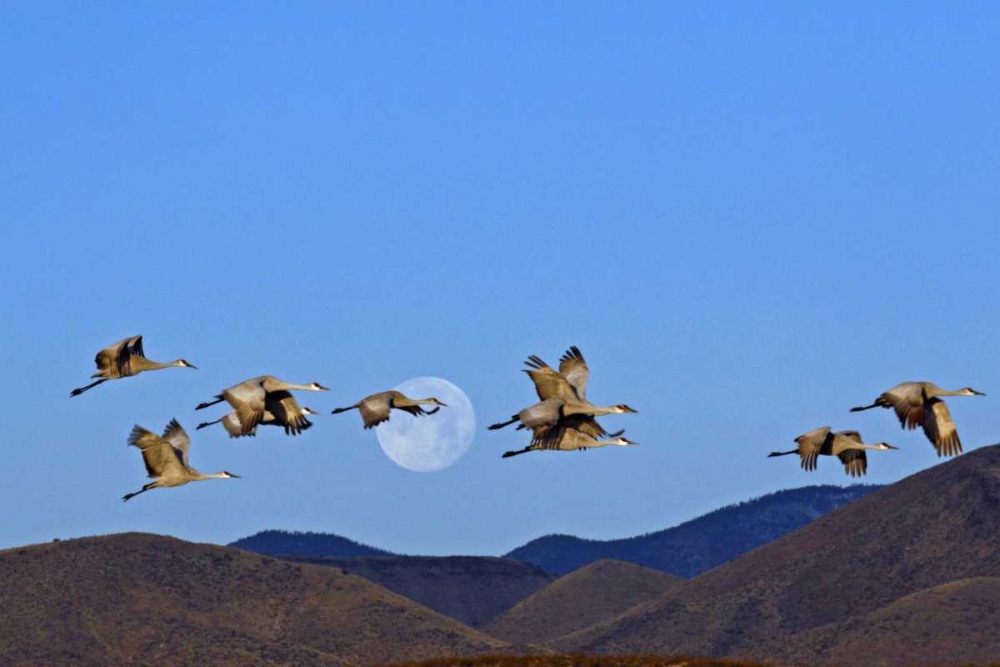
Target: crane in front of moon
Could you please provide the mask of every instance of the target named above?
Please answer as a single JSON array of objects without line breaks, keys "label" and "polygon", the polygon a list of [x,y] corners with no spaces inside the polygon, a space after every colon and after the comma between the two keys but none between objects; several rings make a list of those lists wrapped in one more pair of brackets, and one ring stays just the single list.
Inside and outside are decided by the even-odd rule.
[{"label": "crane in front of moon", "polygon": [[[370,429],[390,419],[390,414],[392,409],[402,410],[416,417],[435,414],[442,407],[449,407],[437,398],[412,399],[396,389],[373,394],[350,406],[334,409],[331,414],[338,414],[355,409],[359,409],[364,425],[364,429]],[[429,410],[425,410],[421,405],[430,405],[439,406]]]}]

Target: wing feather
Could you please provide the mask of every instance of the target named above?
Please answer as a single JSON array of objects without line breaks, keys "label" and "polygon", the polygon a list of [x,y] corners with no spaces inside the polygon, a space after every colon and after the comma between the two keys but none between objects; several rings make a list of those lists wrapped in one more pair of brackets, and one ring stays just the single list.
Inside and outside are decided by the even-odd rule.
[{"label": "wing feather", "polygon": [[148,476],[152,478],[163,477],[181,476],[183,472],[182,462],[178,453],[171,444],[162,438],[142,427],[136,425],[130,434],[128,444],[141,450]]},{"label": "wing feather", "polygon": [[575,390],[577,395],[581,400],[585,399],[586,393],[586,389],[589,378],[589,369],[583,356],[578,347],[572,346],[563,355],[560,359],[559,372]]},{"label": "wing feather", "polygon": [[188,455],[190,444],[190,439],[188,435],[180,424],[176,419],[172,419],[168,424],[161,437],[171,445],[178,454],[182,464],[186,466],[190,465]]},{"label": "wing feather", "polygon": [[922,424],[924,433],[936,449],[938,456],[955,456],[963,453],[962,445],[955,425],[952,419],[948,408],[944,401],[933,397],[927,403]]}]

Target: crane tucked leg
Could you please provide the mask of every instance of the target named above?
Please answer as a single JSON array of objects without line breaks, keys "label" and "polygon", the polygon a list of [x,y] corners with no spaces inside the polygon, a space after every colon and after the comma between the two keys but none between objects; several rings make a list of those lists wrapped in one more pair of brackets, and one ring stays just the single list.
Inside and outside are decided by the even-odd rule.
[{"label": "crane tucked leg", "polygon": [[532,450],[530,446],[520,450],[512,451],[508,451],[503,454],[501,458],[507,458],[515,456],[526,453]]},{"label": "crane tucked leg", "polygon": [[360,404],[356,404],[351,406],[338,408],[332,410],[331,414],[338,414],[355,409],[359,408]]},{"label": "crane tucked leg", "polygon": [[201,423],[197,425],[196,430],[200,429],[216,424],[221,423],[225,418],[221,418],[214,421],[206,422]]},{"label": "crane tucked leg", "polygon": [[73,397],[77,396],[99,385],[108,380],[108,378],[103,378],[83,387],[77,388],[71,391],[70,396]]},{"label": "crane tucked leg", "polygon": [[152,482],[142,487],[142,489],[136,492],[129,493],[122,497],[123,502],[126,502],[132,498],[145,492],[152,489],[157,487],[157,482]]},{"label": "crane tucked leg", "polygon": [[195,409],[198,410],[223,402],[225,400],[222,396],[218,396],[213,400],[208,402],[204,402],[197,405]]},{"label": "crane tucked leg", "polygon": [[505,422],[494,424],[488,427],[490,431],[491,430],[496,430],[501,429],[518,421],[520,416],[514,414],[511,419]]},{"label": "crane tucked leg", "polygon": [[796,454],[800,453],[798,449],[793,449],[793,450],[782,452],[773,452],[767,455],[769,457],[777,457],[787,455]]}]

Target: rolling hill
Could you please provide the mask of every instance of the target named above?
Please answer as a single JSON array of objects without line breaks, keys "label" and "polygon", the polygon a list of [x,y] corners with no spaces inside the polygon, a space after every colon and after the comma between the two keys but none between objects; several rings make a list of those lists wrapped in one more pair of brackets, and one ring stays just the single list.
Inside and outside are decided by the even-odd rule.
[{"label": "rolling hill", "polygon": [[432,609],[469,625],[477,627],[509,609],[517,603],[552,582],[554,578],[536,566],[527,563],[494,557],[401,557],[309,559],[293,559],[299,562],[336,567],[369,580]]},{"label": "rolling hill", "polygon": [[497,652],[507,649],[507,645],[376,585],[333,568],[288,563],[244,551],[145,534],[125,534],[24,547],[0,552],[0,665],[119,665],[324,666],[409,660],[448,655]]},{"label": "rolling hill", "polygon": [[672,528],[631,538],[602,541],[588,540],[565,535],[551,535],[536,539],[508,553],[505,557],[532,563],[553,574],[566,574],[597,560],[614,559],[641,565],[685,578],[693,577],[800,528],[829,512],[881,488],[873,485],[856,485],[848,487],[828,486],[812,486],[778,492],[717,510]]},{"label": "rolling hill", "polygon": [[684,580],[658,571],[615,560],[601,560],[562,577],[517,604],[503,615],[482,627],[487,634],[519,645],[542,644],[618,615],[639,604],[656,598]]},{"label": "rolling hill", "polygon": [[[558,650],[594,653],[672,653],[741,657],[784,663],[814,664],[891,665],[913,664],[899,646],[952,646],[958,637],[967,638],[962,660],[986,663],[1000,655],[996,613],[967,613],[981,605],[1000,607],[994,580],[1000,571],[1000,445],[978,449],[882,489],[821,518],[802,529],[680,585],[618,617],[564,637],[552,643]],[[858,638],[881,627],[900,634],[863,645]],[[937,615],[929,612],[950,594],[957,602]],[[918,664],[940,662],[932,656],[919,658]]]},{"label": "rolling hill", "polygon": [[391,552],[359,543],[339,535],[322,533],[275,530],[266,530],[232,542],[228,546],[271,556],[322,557],[338,557],[343,558],[385,556],[395,556]]}]

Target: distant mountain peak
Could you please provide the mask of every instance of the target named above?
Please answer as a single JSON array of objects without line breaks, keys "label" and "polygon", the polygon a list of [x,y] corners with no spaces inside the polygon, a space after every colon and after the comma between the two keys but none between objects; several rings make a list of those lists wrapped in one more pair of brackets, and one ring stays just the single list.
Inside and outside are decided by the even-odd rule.
[{"label": "distant mountain peak", "polygon": [[363,544],[335,534],[268,529],[232,542],[228,546],[271,556],[320,557],[332,558],[386,556],[395,556],[391,552]]}]

